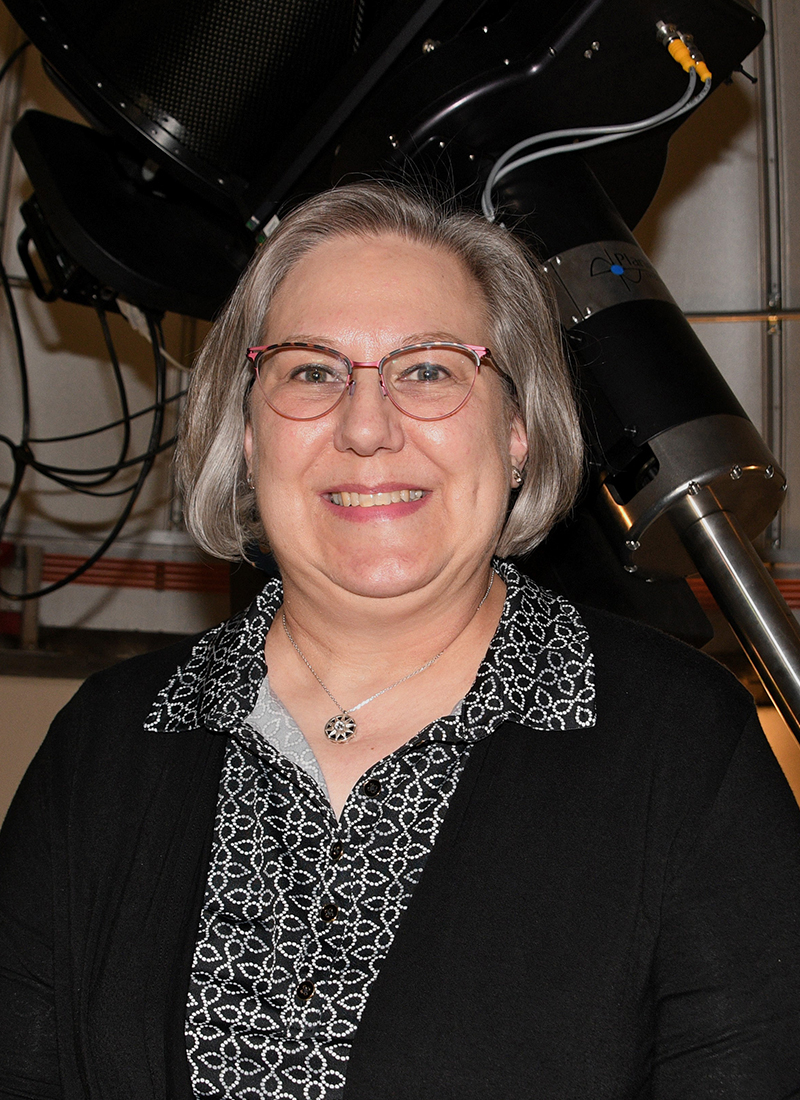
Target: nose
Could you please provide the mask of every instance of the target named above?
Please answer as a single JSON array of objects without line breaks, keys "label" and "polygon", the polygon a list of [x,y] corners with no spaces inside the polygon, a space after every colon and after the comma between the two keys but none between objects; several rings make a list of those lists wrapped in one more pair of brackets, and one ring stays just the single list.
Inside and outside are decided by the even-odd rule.
[{"label": "nose", "polygon": [[335,446],[342,451],[351,450],[361,455],[368,456],[380,450],[399,451],[404,443],[402,415],[383,392],[377,367],[364,365],[354,365],[350,392],[345,394],[336,411]]}]

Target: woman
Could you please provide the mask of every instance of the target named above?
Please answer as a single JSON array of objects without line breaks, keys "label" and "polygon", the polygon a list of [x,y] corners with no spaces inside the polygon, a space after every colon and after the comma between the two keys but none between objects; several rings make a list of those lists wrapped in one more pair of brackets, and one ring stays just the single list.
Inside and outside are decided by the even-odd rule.
[{"label": "woman", "polygon": [[546,295],[528,258],[511,236],[467,214],[448,214],[389,186],[359,184],[316,197],[289,215],[258,256],[207,341],[196,368],[179,457],[189,526],[210,552],[237,559],[254,540],[271,549],[282,571],[246,613],[199,638],[93,678],[58,719],[7,820],[2,876],[6,927],[0,962],[5,979],[2,1096],[365,1098],[771,1098],[800,1095],[800,832],[797,808],[760,732],[749,696],[709,660],[643,628],[567,603],[529,583],[501,557],[530,549],[571,505],[582,465],[577,421]]}]

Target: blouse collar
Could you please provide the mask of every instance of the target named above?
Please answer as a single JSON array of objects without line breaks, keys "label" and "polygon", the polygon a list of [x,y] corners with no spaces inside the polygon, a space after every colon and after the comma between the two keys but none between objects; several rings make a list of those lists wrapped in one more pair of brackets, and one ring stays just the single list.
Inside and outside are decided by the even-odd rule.
[{"label": "blouse collar", "polygon": [[[507,596],[499,624],[459,716],[463,728],[493,729],[504,720],[540,729],[565,730],[592,727],[595,723],[594,663],[588,636],[577,609],[571,603],[530,581],[509,562],[495,558],[494,567],[507,585]],[[203,726],[224,734],[236,733],[251,713],[265,674],[264,645],[266,634],[283,600],[281,580],[271,578],[249,608],[202,635],[188,658],[158,695],[144,728],[154,732],[172,733]]]}]

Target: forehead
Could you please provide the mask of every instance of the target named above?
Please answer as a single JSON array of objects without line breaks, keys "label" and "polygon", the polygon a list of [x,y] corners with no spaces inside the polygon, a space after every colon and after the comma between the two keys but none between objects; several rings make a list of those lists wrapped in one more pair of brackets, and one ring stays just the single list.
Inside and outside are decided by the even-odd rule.
[{"label": "forehead", "polygon": [[459,258],[447,250],[389,234],[369,237],[341,236],[325,241],[300,258],[281,283],[270,306],[266,326],[269,343],[298,335],[325,337],[343,331],[345,335],[381,329],[404,336],[421,333],[446,331],[463,342],[480,343],[485,333],[486,302],[479,286]]}]

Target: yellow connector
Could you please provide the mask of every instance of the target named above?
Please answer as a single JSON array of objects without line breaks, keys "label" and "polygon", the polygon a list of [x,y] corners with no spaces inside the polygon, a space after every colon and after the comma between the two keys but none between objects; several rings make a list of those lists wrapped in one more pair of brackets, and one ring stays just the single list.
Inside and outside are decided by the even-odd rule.
[{"label": "yellow connector", "polygon": [[712,75],[704,60],[703,56],[697,47],[691,34],[681,32],[675,25],[659,21],[656,25],[656,30],[659,40],[668,50],[673,59],[678,62],[687,73],[694,69],[703,83],[712,79]]},{"label": "yellow connector", "polygon": [[669,43],[667,48],[674,60],[678,62],[687,73],[693,68],[697,67],[687,47],[680,38],[674,38]]}]

